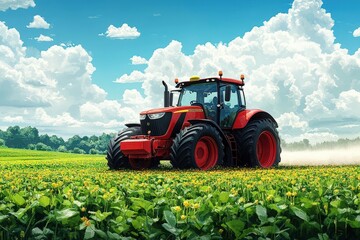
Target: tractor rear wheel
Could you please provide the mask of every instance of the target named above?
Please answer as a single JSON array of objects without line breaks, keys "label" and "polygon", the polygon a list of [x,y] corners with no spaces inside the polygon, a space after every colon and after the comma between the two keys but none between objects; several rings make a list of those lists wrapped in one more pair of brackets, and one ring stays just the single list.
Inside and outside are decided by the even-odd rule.
[{"label": "tractor rear wheel", "polygon": [[119,134],[112,139],[111,139],[108,145],[107,154],[106,158],[108,162],[108,167],[111,169],[129,168],[131,167],[129,161],[128,157],[127,157],[122,153],[120,149],[120,145],[121,141],[128,139],[132,136],[139,135],[141,134],[141,131],[140,127],[129,127],[131,128],[127,128],[122,131],[118,133]]},{"label": "tractor rear wheel", "polygon": [[224,155],[224,146],[222,142],[222,139],[217,129],[210,125],[206,124],[197,124],[186,128],[176,135],[174,142],[171,148],[171,152],[170,156],[172,165],[176,168],[184,169],[191,168],[195,168],[203,170],[207,170],[212,168],[216,165],[221,165],[223,161]]},{"label": "tractor rear wheel", "polygon": [[281,149],[280,144],[280,140],[275,126],[273,122],[269,119],[261,119],[249,122],[247,126],[235,135],[238,145],[238,154],[240,162],[246,166],[267,168],[277,166],[281,159],[280,158]]}]

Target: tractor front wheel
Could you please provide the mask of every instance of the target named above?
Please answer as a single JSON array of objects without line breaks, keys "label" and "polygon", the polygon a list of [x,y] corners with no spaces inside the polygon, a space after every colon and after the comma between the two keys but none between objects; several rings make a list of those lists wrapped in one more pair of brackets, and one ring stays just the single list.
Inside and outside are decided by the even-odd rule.
[{"label": "tractor front wheel", "polygon": [[256,167],[268,168],[273,166],[277,166],[280,161],[280,152],[281,154],[280,140],[275,126],[273,122],[269,119],[262,119],[260,120],[254,120],[248,123],[248,125],[237,134],[235,135],[238,143],[238,153],[240,162],[245,166]]},{"label": "tractor front wheel", "polygon": [[170,156],[172,165],[176,168],[184,169],[191,168],[197,168],[203,170],[207,170],[212,168],[216,165],[221,165],[224,157],[224,146],[222,142],[222,139],[217,129],[210,125],[206,124],[197,124],[186,128],[183,130],[175,137],[174,142],[171,148],[171,152]]},{"label": "tractor front wheel", "polygon": [[127,128],[122,131],[118,133],[119,134],[112,139],[111,139],[108,145],[107,154],[106,158],[108,162],[108,166],[111,170],[123,168],[130,168],[131,166],[128,157],[127,157],[121,152],[120,147],[120,143],[125,140],[130,138],[131,136],[140,135],[141,131],[140,127],[129,127],[131,128]]}]

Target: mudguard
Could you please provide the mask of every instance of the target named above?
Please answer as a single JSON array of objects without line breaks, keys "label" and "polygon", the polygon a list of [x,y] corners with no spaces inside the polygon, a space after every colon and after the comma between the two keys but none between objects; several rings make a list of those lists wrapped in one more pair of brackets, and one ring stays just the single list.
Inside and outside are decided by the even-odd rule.
[{"label": "mudguard", "polygon": [[275,119],[268,113],[262,110],[258,109],[245,109],[247,110],[240,111],[237,115],[233,124],[232,128],[233,130],[240,129],[244,128],[248,123],[250,120],[257,119],[262,119],[266,118],[270,119],[274,122],[276,129],[278,126],[278,125]]}]

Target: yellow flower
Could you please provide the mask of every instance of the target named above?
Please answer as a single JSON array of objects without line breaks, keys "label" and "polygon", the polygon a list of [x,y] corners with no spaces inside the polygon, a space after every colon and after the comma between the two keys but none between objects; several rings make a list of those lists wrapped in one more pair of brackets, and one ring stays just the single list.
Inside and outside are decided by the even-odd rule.
[{"label": "yellow flower", "polygon": [[287,197],[291,197],[292,195],[292,193],[290,191],[286,193],[286,195]]},{"label": "yellow flower", "polygon": [[179,206],[175,206],[174,209],[176,212],[180,212],[181,211],[181,207]]},{"label": "yellow flower", "polygon": [[266,199],[268,201],[272,200],[273,199],[273,195],[268,195]]},{"label": "yellow flower", "polygon": [[187,217],[185,215],[181,215],[181,220],[185,220]]},{"label": "yellow flower", "polygon": [[200,204],[199,203],[195,203],[193,206],[194,209],[196,209],[200,208]]},{"label": "yellow flower", "polygon": [[186,199],[183,203],[184,207],[187,208],[191,206],[190,202],[187,200]]},{"label": "yellow flower", "polygon": [[86,210],[85,206],[84,208],[83,206],[81,209],[81,212],[85,212]]}]

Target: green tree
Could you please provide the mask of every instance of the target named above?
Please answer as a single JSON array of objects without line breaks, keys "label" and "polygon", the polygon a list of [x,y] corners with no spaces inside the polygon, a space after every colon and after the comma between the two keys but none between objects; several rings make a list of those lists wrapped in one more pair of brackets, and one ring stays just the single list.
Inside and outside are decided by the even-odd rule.
[{"label": "green tree", "polygon": [[81,139],[79,135],[76,135],[72,137],[68,139],[68,140],[65,144],[66,148],[69,150],[74,150],[74,148],[78,147],[80,142],[81,142],[82,139]]},{"label": "green tree", "polygon": [[22,139],[20,131],[20,127],[18,126],[8,127],[5,134],[5,141],[7,146],[11,148],[20,148],[22,145]]},{"label": "green tree", "polygon": [[72,152],[78,154],[85,154],[86,152],[84,150],[77,147],[75,147]]},{"label": "green tree", "polygon": [[50,147],[45,144],[41,142],[40,142],[36,144],[36,150],[43,151],[50,151],[52,150],[51,147]]},{"label": "green tree", "polygon": [[94,154],[92,155],[99,154],[98,150],[97,150],[93,148],[91,150],[90,148],[89,154]]},{"label": "green tree", "polygon": [[52,135],[49,139],[49,146],[53,148],[54,150],[59,148],[60,146],[65,144],[65,140],[64,142],[63,138],[59,137],[55,135]]},{"label": "green tree", "polygon": [[6,146],[5,145],[5,140],[4,140],[0,138],[0,147]]},{"label": "green tree", "polygon": [[29,127],[22,128],[20,129],[21,141],[20,146],[21,148],[25,148],[28,147],[29,144],[34,144],[38,142],[39,142],[39,133],[37,129],[33,127],[27,126]]},{"label": "green tree", "polygon": [[35,150],[36,149],[36,145],[34,144],[29,144],[28,147],[28,149],[33,150]]},{"label": "green tree", "polygon": [[66,147],[62,145],[63,146],[59,146],[57,150],[59,152],[67,152],[67,151]]}]

